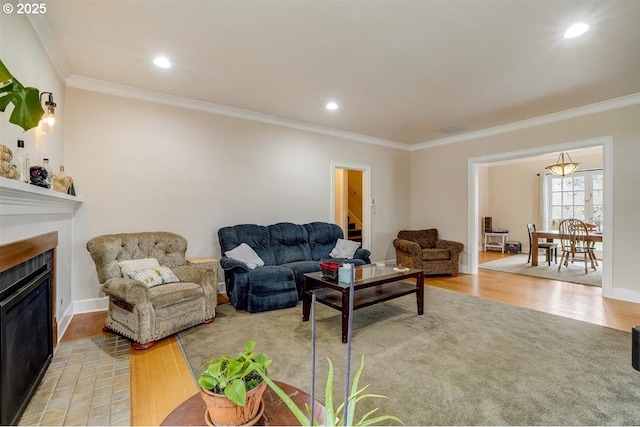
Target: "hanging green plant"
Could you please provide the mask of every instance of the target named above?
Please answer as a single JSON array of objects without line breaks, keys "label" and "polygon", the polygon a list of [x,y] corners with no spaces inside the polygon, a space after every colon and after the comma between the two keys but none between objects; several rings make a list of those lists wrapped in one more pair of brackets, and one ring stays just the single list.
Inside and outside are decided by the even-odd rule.
[{"label": "hanging green plant", "polygon": [[26,131],[37,126],[44,113],[39,97],[39,90],[32,87],[24,87],[8,70],[0,59],[0,111],[5,112],[6,107],[11,103],[14,107],[9,120],[12,123],[21,127]]}]

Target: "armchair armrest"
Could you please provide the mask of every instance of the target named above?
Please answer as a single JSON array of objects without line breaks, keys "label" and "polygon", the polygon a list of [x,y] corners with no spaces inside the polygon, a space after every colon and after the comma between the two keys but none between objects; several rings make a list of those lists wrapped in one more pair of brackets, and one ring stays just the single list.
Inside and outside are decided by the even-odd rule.
[{"label": "armchair armrest", "polygon": [[460,255],[464,249],[464,243],[447,240],[440,239],[436,241],[436,248],[449,250],[451,256],[451,260],[452,276],[456,277],[459,273],[459,263]]},{"label": "armchair armrest", "polygon": [[213,268],[195,265],[186,265],[173,268],[174,274],[179,278],[181,282],[186,282],[198,284],[202,287],[206,302],[205,311],[206,319],[212,319],[215,315],[215,309],[217,305],[218,286],[217,279],[217,266],[215,270]]},{"label": "armchair armrest", "polygon": [[185,265],[186,266],[179,266],[172,269],[175,275],[179,278],[181,282],[187,282],[199,284],[203,287],[211,287],[217,294],[217,271],[215,272],[209,267]]},{"label": "armchair armrest", "polygon": [[413,255],[421,255],[422,251],[420,247],[417,243],[410,241],[402,239],[396,239],[393,241],[393,245],[396,249],[396,251],[401,251]]},{"label": "armchair armrest", "polygon": [[396,260],[397,264],[402,264],[408,267],[418,269],[422,269],[422,256],[423,258],[422,250],[418,244],[414,242],[402,239],[394,239],[393,244],[396,250]]},{"label": "armchair armrest", "polygon": [[120,300],[125,301],[133,305],[148,301],[149,297],[148,294],[148,289],[142,282],[128,278],[110,278],[103,284],[102,289],[105,294]]},{"label": "armchair armrest", "polygon": [[436,248],[449,250],[452,256],[460,254],[464,249],[464,245],[462,243],[443,239],[436,240]]}]

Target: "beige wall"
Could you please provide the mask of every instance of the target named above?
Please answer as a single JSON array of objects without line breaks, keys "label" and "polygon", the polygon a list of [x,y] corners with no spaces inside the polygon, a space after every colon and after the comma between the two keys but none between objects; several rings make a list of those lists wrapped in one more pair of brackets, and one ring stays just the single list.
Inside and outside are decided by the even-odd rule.
[{"label": "beige wall", "polygon": [[[59,119],[63,117],[66,106],[64,83],[58,75],[46,52],[43,48],[25,15],[8,14],[0,13],[0,58],[12,74],[25,86],[35,87],[42,92],[52,92],[57,106],[55,116]],[[45,136],[38,133],[35,128],[26,132],[16,125],[9,123],[10,111],[14,108],[10,105],[5,113],[0,113],[0,144],[4,144],[13,150],[17,145],[17,138],[25,141],[25,149],[29,155],[31,165],[42,165],[42,158],[49,158],[51,167],[57,172],[64,161],[63,152],[64,120],[57,120],[53,133]]]},{"label": "beige wall", "polygon": [[[8,121],[14,106],[8,106],[6,112],[0,112],[0,142],[13,150],[17,147],[17,139],[24,139],[26,151],[29,155],[31,165],[42,165],[42,158],[49,158],[52,169],[56,172],[63,161],[64,113],[66,105],[64,82],[60,79],[25,15],[0,13],[0,58],[12,74],[25,86],[35,87],[41,91],[52,92],[57,105],[56,112],[57,121],[53,133],[45,136],[38,134],[37,129],[26,131]],[[72,304],[72,249],[74,245],[72,219],[71,214],[23,214],[0,216],[0,244],[20,240],[54,231],[58,231],[56,311],[60,338],[70,319],[70,311]]]},{"label": "beige wall", "polygon": [[[537,147],[554,146],[608,136],[612,137],[613,211],[612,230],[606,230],[612,244],[612,291],[609,296],[619,298],[640,301],[640,282],[636,281],[640,273],[640,265],[635,260],[635,243],[640,232],[640,223],[636,220],[640,205],[640,198],[634,197],[640,184],[640,119],[640,105],[626,107],[530,128],[412,152],[411,161],[411,226],[416,227],[436,226],[445,238],[467,242],[462,269],[468,267],[469,254],[467,217],[468,213],[468,159],[481,158],[499,153],[524,151]],[[490,208],[488,204],[484,209],[488,213]]]},{"label": "beige wall", "polygon": [[76,215],[76,231],[74,299],[96,298],[100,293],[93,264],[83,245],[92,236],[108,233],[165,230],[182,234],[189,242],[188,257],[220,257],[217,232],[220,227],[245,223],[270,224],[283,221],[300,223],[331,220],[331,161],[371,166],[372,194],[378,206],[372,220],[371,248],[373,260],[388,258],[395,232],[409,223],[409,152],[266,124],[68,88],[67,128],[65,138],[66,170],[75,180],[77,192],[86,200]]}]

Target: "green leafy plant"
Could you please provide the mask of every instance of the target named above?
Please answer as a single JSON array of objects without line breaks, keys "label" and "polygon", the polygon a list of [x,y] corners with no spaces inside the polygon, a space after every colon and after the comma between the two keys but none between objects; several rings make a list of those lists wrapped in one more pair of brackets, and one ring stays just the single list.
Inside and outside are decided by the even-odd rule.
[{"label": "green leafy plant", "polygon": [[39,90],[32,87],[24,87],[8,70],[0,59],[0,111],[5,112],[6,107],[11,103],[14,107],[11,115],[9,121],[21,127],[26,131],[37,126],[44,113],[39,97]]},{"label": "green leafy plant", "polygon": [[[401,420],[394,416],[390,415],[380,415],[372,417],[380,408],[375,408],[364,415],[356,422],[354,422],[355,416],[356,403],[367,398],[385,398],[385,396],[373,394],[366,394],[362,393],[370,386],[368,385],[358,389],[360,378],[364,368],[364,355],[362,355],[361,364],[354,377],[348,401],[349,406],[347,412],[346,425],[353,426],[364,426],[371,425],[385,421],[393,420],[403,424]],[[333,397],[333,365],[331,359],[328,359],[329,369],[325,390],[325,407],[324,419],[322,424],[326,426],[334,426],[343,425],[344,402],[334,410]],[[255,367],[255,370],[259,373],[270,388],[278,395],[291,411],[300,423],[301,426],[309,425],[310,421],[309,418],[281,388],[270,379],[262,369]],[[310,408],[306,405],[307,414],[310,414]],[[314,425],[319,425],[318,421],[314,419]]]},{"label": "green leafy plant", "polygon": [[244,406],[246,402],[246,393],[259,385],[263,380],[263,376],[272,362],[264,353],[254,353],[256,341],[250,341],[245,344],[244,351],[234,356],[224,355],[210,359],[204,363],[205,370],[197,380],[200,386],[214,393],[223,394],[234,403],[240,406]]}]

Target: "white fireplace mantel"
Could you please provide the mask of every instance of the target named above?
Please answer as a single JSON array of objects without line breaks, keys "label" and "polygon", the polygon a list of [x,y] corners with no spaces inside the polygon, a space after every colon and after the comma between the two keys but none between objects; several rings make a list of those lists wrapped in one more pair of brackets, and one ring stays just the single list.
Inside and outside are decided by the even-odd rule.
[{"label": "white fireplace mantel", "polygon": [[15,215],[65,214],[74,214],[81,204],[83,200],[78,197],[65,194],[49,189],[43,188],[11,179],[0,177],[0,216]]}]

